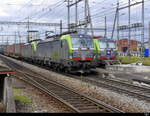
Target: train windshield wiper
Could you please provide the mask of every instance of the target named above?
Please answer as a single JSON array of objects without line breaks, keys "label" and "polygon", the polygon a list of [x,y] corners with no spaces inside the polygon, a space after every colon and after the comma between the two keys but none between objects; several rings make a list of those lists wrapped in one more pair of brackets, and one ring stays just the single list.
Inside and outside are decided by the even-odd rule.
[{"label": "train windshield wiper", "polygon": [[83,39],[85,38],[81,38],[81,43],[83,47],[88,47],[88,46],[85,40]]}]

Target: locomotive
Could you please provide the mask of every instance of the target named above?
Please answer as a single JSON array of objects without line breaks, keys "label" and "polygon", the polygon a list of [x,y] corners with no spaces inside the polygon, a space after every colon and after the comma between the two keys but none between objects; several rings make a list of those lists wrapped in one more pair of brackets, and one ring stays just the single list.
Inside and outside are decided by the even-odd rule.
[{"label": "locomotive", "polygon": [[73,72],[90,72],[90,69],[96,68],[96,64],[94,58],[95,58],[94,47],[94,43],[92,37],[87,35],[81,34],[68,34],[66,35],[62,35],[61,37],[57,37],[54,39],[53,40],[49,39],[41,41],[40,40],[36,41],[32,41],[31,43],[28,43],[23,46],[22,57],[24,60],[31,61],[31,62],[49,66],[50,67],[58,71]]},{"label": "locomotive", "polygon": [[117,53],[117,49],[116,44],[114,40],[99,36],[95,37],[94,38],[93,42],[94,40],[95,51],[97,55],[96,56],[97,66],[100,67],[105,67],[107,65],[111,65],[120,63],[118,62],[120,61],[116,59]]}]

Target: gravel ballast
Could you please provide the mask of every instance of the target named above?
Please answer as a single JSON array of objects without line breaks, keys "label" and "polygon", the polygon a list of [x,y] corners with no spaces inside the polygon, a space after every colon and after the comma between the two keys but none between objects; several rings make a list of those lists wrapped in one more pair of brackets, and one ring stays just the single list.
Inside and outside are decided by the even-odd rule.
[{"label": "gravel ballast", "polygon": [[16,87],[14,88],[16,92],[14,92],[14,96],[21,96],[25,97],[29,99],[31,99],[31,103],[29,103],[29,105],[22,107],[21,108],[19,104],[17,107],[15,108],[17,108],[17,112],[22,113],[68,113],[70,112],[69,109],[65,108],[64,105],[63,105],[51,97],[45,94],[44,94],[37,89],[33,87],[22,81],[15,78],[13,80],[14,85],[19,87]]},{"label": "gravel ballast", "polygon": [[45,69],[40,68],[36,66],[31,65],[20,61],[17,61],[13,59],[12,60],[34,71],[46,76],[50,79],[54,80],[69,87],[86,94],[97,99],[116,107],[124,111],[125,112],[134,112],[138,113],[139,112],[149,112],[150,110],[150,103],[149,103],[145,101],[141,101],[131,97],[123,94],[119,94],[106,89],[95,86],[90,84],[91,83],[86,83],[79,80],[67,77],[54,72],[49,71]]}]

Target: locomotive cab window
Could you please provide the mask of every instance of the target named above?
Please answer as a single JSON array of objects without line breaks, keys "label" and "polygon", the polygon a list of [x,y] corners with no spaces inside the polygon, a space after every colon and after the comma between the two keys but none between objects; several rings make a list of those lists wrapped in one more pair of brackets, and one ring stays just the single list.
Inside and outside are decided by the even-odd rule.
[{"label": "locomotive cab window", "polygon": [[100,41],[100,48],[102,49],[106,49],[107,47],[107,42],[103,41]]},{"label": "locomotive cab window", "polygon": [[75,48],[94,48],[92,40],[90,37],[86,37],[78,38],[80,37],[76,37],[72,38],[72,47]]}]

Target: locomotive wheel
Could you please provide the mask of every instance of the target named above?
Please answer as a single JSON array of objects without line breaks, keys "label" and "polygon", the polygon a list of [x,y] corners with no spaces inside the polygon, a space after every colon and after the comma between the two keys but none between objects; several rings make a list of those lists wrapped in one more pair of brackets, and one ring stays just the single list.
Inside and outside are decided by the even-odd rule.
[{"label": "locomotive wheel", "polygon": [[66,66],[65,71],[65,73],[69,73],[69,70]]},{"label": "locomotive wheel", "polygon": [[56,66],[56,71],[58,72],[62,71],[61,70],[58,64]]}]

